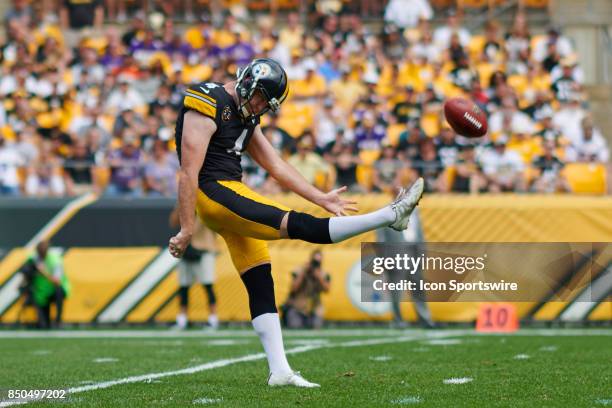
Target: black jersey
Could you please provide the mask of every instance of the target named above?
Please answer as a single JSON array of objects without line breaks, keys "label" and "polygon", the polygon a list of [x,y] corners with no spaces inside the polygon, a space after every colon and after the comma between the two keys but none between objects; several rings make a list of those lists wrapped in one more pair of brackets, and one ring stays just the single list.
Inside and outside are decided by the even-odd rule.
[{"label": "black jersey", "polygon": [[239,116],[238,107],[232,97],[224,88],[222,84],[208,82],[204,82],[188,88],[185,92],[181,110],[177,119],[175,134],[176,144],[179,161],[181,160],[181,145],[184,117],[185,113],[189,110],[194,110],[214,120],[217,128],[210,141],[204,162],[199,174],[199,181],[200,187],[205,181],[222,180],[233,180],[240,181],[242,177],[241,154],[247,147],[254,130],[259,121],[255,124],[246,125]]}]

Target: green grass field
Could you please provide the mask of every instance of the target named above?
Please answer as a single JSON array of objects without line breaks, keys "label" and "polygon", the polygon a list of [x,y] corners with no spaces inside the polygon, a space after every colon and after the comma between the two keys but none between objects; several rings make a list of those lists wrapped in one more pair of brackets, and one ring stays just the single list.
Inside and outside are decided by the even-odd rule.
[{"label": "green grass field", "polygon": [[308,379],[322,384],[320,389],[270,388],[266,386],[267,368],[258,340],[250,330],[219,331],[213,334],[197,331],[178,333],[155,331],[81,331],[63,332],[63,337],[33,337],[39,333],[0,331],[0,382],[5,406],[7,389],[70,389],[67,404],[37,401],[28,405],[110,407],[189,406],[208,405],[224,407],[369,407],[392,406],[445,407],[585,407],[612,406],[612,329],[587,330],[524,330],[512,335],[478,335],[468,330],[420,331],[368,330],[326,330],[315,332],[286,332],[285,343],[291,365]]}]

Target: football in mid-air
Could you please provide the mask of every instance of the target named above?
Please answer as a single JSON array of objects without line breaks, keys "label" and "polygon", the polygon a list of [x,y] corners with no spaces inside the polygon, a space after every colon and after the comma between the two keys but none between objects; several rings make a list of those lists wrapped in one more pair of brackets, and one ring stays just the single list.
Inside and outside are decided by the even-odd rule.
[{"label": "football in mid-air", "polygon": [[452,98],[445,102],[444,109],[446,120],[456,133],[466,137],[475,138],[483,136],[487,133],[488,126],[487,119],[485,112],[474,103],[462,98]]}]

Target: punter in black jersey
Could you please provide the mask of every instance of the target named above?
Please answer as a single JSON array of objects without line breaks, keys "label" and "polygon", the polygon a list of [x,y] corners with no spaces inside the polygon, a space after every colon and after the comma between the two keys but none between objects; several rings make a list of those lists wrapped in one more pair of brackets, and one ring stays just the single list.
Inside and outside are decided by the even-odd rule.
[{"label": "punter in black jersey", "polygon": [[[291,370],[284,352],[280,324],[276,307],[267,241],[285,238],[323,244],[335,243],[365,232],[386,226],[399,230],[406,229],[411,212],[418,203],[423,191],[423,179],[417,180],[410,189],[402,189],[394,202],[379,210],[364,215],[346,216],[346,211],[356,211],[355,202],[340,197],[346,187],[324,193],[308,183],[301,174],[281,158],[263,134],[259,125],[259,117],[269,110],[277,112],[289,91],[286,73],[276,61],[266,58],[255,60],[239,71],[236,80],[223,84],[205,82],[186,89],[176,128],[176,145],[181,165],[178,194],[181,231],[170,239],[169,250],[174,257],[181,257],[193,234],[196,213],[207,226],[221,235],[226,242],[233,262],[247,289],[252,322],[265,350],[270,370],[269,385],[290,385],[304,387],[318,387]],[[319,218],[292,210],[254,192],[241,182],[242,172],[239,158],[245,150],[250,156],[283,186],[330,212],[335,217]]]}]

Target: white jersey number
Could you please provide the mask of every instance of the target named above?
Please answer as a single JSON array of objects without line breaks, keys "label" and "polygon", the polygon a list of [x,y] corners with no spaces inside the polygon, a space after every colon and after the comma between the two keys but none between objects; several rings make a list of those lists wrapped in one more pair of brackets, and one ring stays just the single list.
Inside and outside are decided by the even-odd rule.
[{"label": "white jersey number", "polygon": [[246,137],[248,132],[248,129],[244,129],[240,135],[236,140],[234,147],[231,149],[227,149],[228,154],[229,153],[234,153],[239,156],[241,155]]}]

